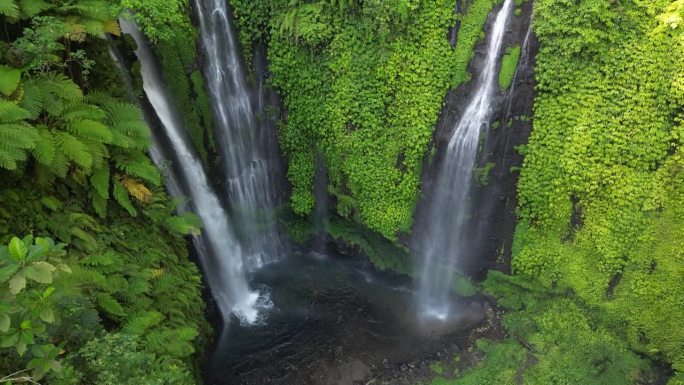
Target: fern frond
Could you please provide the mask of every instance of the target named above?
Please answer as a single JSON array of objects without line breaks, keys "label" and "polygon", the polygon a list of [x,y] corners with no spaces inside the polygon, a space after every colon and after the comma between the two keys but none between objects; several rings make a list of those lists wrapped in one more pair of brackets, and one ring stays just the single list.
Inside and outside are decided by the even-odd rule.
[{"label": "fern frond", "polygon": [[100,122],[88,119],[72,121],[66,124],[66,127],[69,132],[87,139],[103,143],[110,143],[112,140],[112,135],[108,127],[101,123]]},{"label": "fern frond", "polygon": [[128,193],[124,186],[119,181],[115,180],[113,182],[113,195],[116,201],[133,217],[137,216],[137,212],[133,206],[129,198]]},{"label": "fern frond", "polygon": [[108,168],[102,168],[95,171],[90,178],[91,185],[93,186],[97,194],[105,200],[109,198],[109,184],[110,174]]},{"label": "fern frond", "polygon": [[19,105],[30,113],[30,118],[34,119],[38,117],[43,109],[44,102],[43,99],[43,93],[39,86],[39,83],[32,79],[28,79],[23,83],[24,93],[23,97],[20,101]]},{"label": "fern frond", "polygon": [[45,127],[41,127],[39,130],[39,134],[33,153],[34,156],[39,163],[45,166],[50,166],[55,158],[56,144],[53,136],[49,130]]},{"label": "fern frond", "polygon": [[25,153],[19,149],[15,148],[10,148],[6,149],[0,148],[0,167],[8,170],[12,170],[12,171],[17,169],[17,162],[22,160],[23,155],[25,158]]},{"label": "fern frond", "polygon": [[165,317],[160,313],[155,311],[149,311],[147,312],[142,312],[129,316],[122,328],[122,331],[129,334],[138,335],[142,335],[145,331],[154,326],[158,325]]},{"label": "fern frond", "polygon": [[142,153],[134,153],[136,154],[119,155],[115,155],[114,160],[117,168],[130,176],[137,177],[158,187],[161,183],[161,175],[159,171],[146,155]]},{"label": "fern frond", "polygon": [[28,111],[13,103],[4,99],[0,99],[0,123],[15,123],[27,119],[31,117],[31,115]]},{"label": "fern frond", "polygon": [[92,157],[83,143],[68,133],[62,132],[55,132],[56,142],[61,151],[68,159],[85,168],[90,168],[93,161]]},{"label": "fern frond", "polygon": [[98,306],[107,313],[114,316],[122,317],[126,316],[126,312],[119,302],[115,299],[108,295],[103,293],[101,293],[96,296],[97,300]]},{"label": "fern frond", "polygon": [[193,234],[198,235],[202,226],[201,220],[195,215],[191,213],[187,212],[182,214],[178,216],[172,216],[167,218],[164,222],[165,227],[171,232],[180,234],[184,235]]},{"label": "fern frond", "polygon": [[14,0],[0,0],[0,14],[6,16],[6,17],[15,19],[19,18],[20,11],[18,6]]},{"label": "fern frond", "polygon": [[1,124],[0,122],[0,146],[7,147],[14,147],[24,149],[33,149],[37,140],[39,140],[38,131],[33,127],[25,123],[17,123]]},{"label": "fern frond", "polygon": [[0,92],[7,96],[12,95],[18,87],[21,80],[21,70],[16,68],[5,65],[0,65]]},{"label": "fern frond", "polygon": [[68,122],[72,122],[86,119],[100,121],[106,117],[106,113],[102,109],[95,105],[84,103],[78,100],[78,102],[65,103],[62,119]]},{"label": "fern frond", "polygon": [[151,196],[152,196],[152,192],[143,184],[131,178],[123,178],[122,183],[127,190],[129,194],[135,198],[139,201],[144,203],[148,202]]},{"label": "fern frond", "polygon": [[68,158],[63,152],[60,147],[56,145],[53,159],[48,167],[49,171],[60,178],[65,178],[68,172],[70,163]]},{"label": "fern frond", "polygon": [[91,201],[92,205],[95,211],[100,218],[105,218],[106,216],[107,204],[107,199],[103,198],[103,197],[96,193],[92,195]]},{"label": "fern frond", "polygon": [[41,12],[49,9],[55,6],[42,0],[20,0],[19,3],[21,10],[22,14],[22,18],[31,18]]}]

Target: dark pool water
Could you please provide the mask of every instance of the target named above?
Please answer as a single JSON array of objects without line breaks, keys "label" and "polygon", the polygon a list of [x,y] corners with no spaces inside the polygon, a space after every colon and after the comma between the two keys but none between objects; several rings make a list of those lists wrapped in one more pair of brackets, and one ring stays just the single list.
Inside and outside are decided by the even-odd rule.
[{"label": "dark pool water", "polygon": [[205,381],[209,385],[270,384],[352,384],[363,383],[380,371],[404,362],[419,360],[421,355],[428,354],[441,344],[444,333],[456,333],[478,322],[481,318],[482,308],[464,303],[462,317],[447,325],[441,325],[436,329],[418,322],[414,310],[414,299],[410,280],[376,271],[361,258],[294,253],[282,261],[266,266],[257,272],[252,279],[252,286],[268,292],[274,307],[264,312],[264,320],[257,325],[243,326],[234,318],[223,331],[205,368]]}]

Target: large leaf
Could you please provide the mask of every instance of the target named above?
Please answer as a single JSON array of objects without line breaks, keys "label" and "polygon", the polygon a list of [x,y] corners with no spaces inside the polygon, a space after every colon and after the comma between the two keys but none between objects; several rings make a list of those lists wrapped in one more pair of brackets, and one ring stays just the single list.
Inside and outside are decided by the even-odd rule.
[{"label": "large leaf", "polygon": [[10,279],[19,269],[20,265],[16,263],[13,263],[0,269],[0,283],[3,283]]},{"label": "large leaf", "polygon": [[21,80],[21,70],[11,67],[4,65],[0,65],[0,92],[7,96],[11,95],[17,88]]},{"label": "large leaf", "polygon": [[16,237],[13,237],[10,242],[8,248],[9,253],[10,257],[16,261],[24,260],[29,250],[22,240]]},{"label": "large leaf", "polygon": [[34,281],[47,284],[52,283],[53,278],[52,274],[56,269],[54,266],[47,262],[42,261],[40,262],[36,262],[32,264],[24,269],[24,273],[26,277]]},{"label": "large leaf", "polygon": [[5,314],[0,314],[0,332],[4,333],[8,332],[11,325],[11,321],[9,315]]},{"label": "large leaf", "polygon": [[21,271],[17,273],[9,280],[9,284],[10,292],[11,294],[15,295],[22,291],[26,286],[26,279],[23,273],[23,271]]},{"label": "large leaf", "polygon": [[47,307],[42,310],[40,314],[40,318],[44,321],[48,323],[50,323],[54,322],[54,314],[51,308]]}]

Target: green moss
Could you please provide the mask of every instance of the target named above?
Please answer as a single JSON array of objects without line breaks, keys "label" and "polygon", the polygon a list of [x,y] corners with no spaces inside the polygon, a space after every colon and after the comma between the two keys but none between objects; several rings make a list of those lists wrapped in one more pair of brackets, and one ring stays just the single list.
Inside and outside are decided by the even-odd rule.
[{"label": "green moss", "polygon": [[431,364],[430,363],[430,368],[433,373],[440,375],[444,373],[445,371],[444,365],[440,362],[435,362]]},{"label": "green moss", "polygon": [[508,47],[503,57],[498,79],[499,84],[500,88],[504,90],[508,89],[511,85],[516,72],[519,60],[521,53],[521,46]]},{"label": "green moss", "polygon": [[487,186],[489,183],[489,179],[491,171],[495,166],[496,164],[492,162],[487,162],[484,166],[480,167],[476,167],[473,172],[476,181],[482,186]]},{"label": "green moss", "polygon": [[259,5],[240,0],[233,0],[242,40],[252,44],[267,34],[269,41],[268,53],[273,83],[283,97],[288,116],[279,126],[281,147],[288,161],[288,177],[293,187],[291,201],[294,211],[305,217],[313,208],[312,186],[314,170],[314,148],[322,149],[329,168],[330,190],[337,200],[337,212],[348,219],[361,223],[391,239],[396,239],[398,233],[410,230],[414,209],[418,196],[422,163],[427,152],[444,96],[449,89],[470,79],[467,66],[494,0],[475,0],[461,16],[457,47],[453,50],[444,37],[454,21],[453,1],[413,2],[401,1],[392,6],[376,2],[352,3],[332,6],[324,2],[299,4],[281,0],[275,0]]},{"label": "green moss", "polygon": [[532,135],[525,149],[525,159],[518,186],[520,224],[516,235],[513,271],[547,287],[560,287],[576,294],[577,301],[590,307],[601,319],[601,327],[615,330],[629,348],[653,358],[662,358],[679,370],[684,370],[684,323],[675,314],[684,313],[684,287],[677,283],[682,267],[681,254],[674,245],[684,243],[684,221],[678,218],[684,210],[682,129],[684,52],[681,27],[673,29],[667,22],[675,10],[669,1],[611,3],[583,0],[568,8],[559,0],[535,1],[535,29],[540,40],[540,51],[536,58],[537,95]]},{"label": "green moss", "polygon": [[340,218],[336,218],[331,220],[328,226],[328,232],[332,238],[358,248],[369,257],[371,263],[380,270],[387,270],[406,275],[411,275],[413,271],[410,257],[407,250],[390,242],[378,234],[365,228],[361,225],[350,222]]},{"label": "green moss", "polygon": [[454,293],[461,297],[470,297],[475,295],[479,291],[473,282],[467,277],[460,274],[454,278],[453,289]]}]

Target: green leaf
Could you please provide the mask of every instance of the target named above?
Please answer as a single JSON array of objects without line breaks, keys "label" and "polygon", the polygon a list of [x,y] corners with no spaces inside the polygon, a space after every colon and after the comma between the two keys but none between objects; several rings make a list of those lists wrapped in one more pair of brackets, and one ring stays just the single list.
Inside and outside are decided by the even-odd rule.
[{"label": "green leaf", "polygon": [[20,266],[19,264],[11,264],[7,266],[6,266],[1,269],[0,270],[0,283],[3,283],[10,279],[14,274],[15,272],[19,270]]},{"label": "green leaf", "polygon": [[104,167],[94,172],[90,179],[91,183],[98,195],[105,199],[109,199],[109,180],[110,178],[109,173],[109,169],[106,167]]},{"label": "green leaf", "polygon": [[115,199],[131,216],[136,217],[137,213],[131,202],[129,198],[128,193],[124,186],[118,181],[114,181],[113,195]]},{"label": "green leaf", "polygon": [[122,317],[126,315],[125,311],[121,305],[116,300],[109,296],[105,294],[98,295],[98,305],[104,310],[108,313],[113,315]]},{"label": "green leaf", "polygon": [[42,198],[41,198],[40,202],[46,207],[52,211],[56,211],[62,206],[62,202],[53,196],[47,196]]},{"label": "green leaf", "polygon": [[[4,95],[8,96],[15,92],[20,83],[21,77],[21,70],[11,67],[4,65],[0,65],[0,90]],[[2,6],[0,6],[0,12],[2,12]],[[1,4],[2,0],[0,0]]]},{"label": "green leaf", "polygon": [[45,290],[42,294],[42,299],[46,299],[48,298],[54,293],[55,289],[55,288],[51,286],[46,289]]},{"label": "green leaf", "polygon": [[0,0],[0,14],[4,15],[10,18],[15,18],[15,19],[19,17],[19,9],[15,1],[13,0]]},{"label": "green leaf", "polygon": [[8,314],[0,314],[0,332],[4,333],[8,332],[11,324],[11,320]]},{"label": "green leaf", "polygon": [[8,335],[6,335],[0,336],[0,348],[7,348],[15,345],[17,342],[19,338],[19,333],[18,331]]},{"label": "green leaf", "polygon": [[17,237],[13,237],[10,242],[8,247],[9,253],[12,258],[17,261],[21,261],[27,256],[28,250],[25,244]]},{"label": "green leaf", "polygon": [[22,291],[26,286],[26,279],[24,276],[23,271],[21,271],[17,273],[9,280],[9,284],[10,292],[11,294],[15,295]]},{"label": "green leaf", "polygon": [[44,321],[48,323],[50,323],[54,322],[54,314],[51,308],[46,307],[42,310],[40,314],[40,318]]},{"label": "green leaf", "polygon": [[28,17],[30,18],[47,9],[54,7],[54,5],[49,4],[42,0],[21,0],[21,8],[23,13],[23,17]]},{"label": "green leaf", "polygon": [[24,271],[26,277],[34,281],[47,284],[52,283],[53,278],[52,274],[56,269],[53,265],[47,262],[41,261],[40,262],[36,262],[25,268]]},{"label": "green leaf", "polygon": [[16,350],[20,357],[24,357],[23,356],[27,349],[27,345],[25,342],[21,341],[18,341],[15,346]]}]

